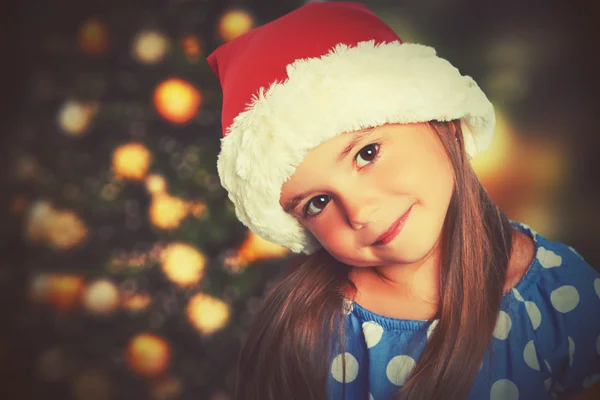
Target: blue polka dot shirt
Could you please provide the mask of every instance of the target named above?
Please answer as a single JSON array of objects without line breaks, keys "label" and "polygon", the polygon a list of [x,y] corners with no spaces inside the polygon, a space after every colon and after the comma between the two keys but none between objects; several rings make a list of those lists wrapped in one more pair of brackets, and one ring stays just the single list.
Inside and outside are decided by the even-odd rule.
[{"label": "blue polka dot shirt", "polygon": [[[569,395],[583,392],[600,378],[600,275],[572,248],[562,243],[550,241],[524,224],[511,222],[519,229],[534,239],[537,253],[526,273],[516,286],[504,296],[491,343],[470,392],[469,400],[555,399],[559,393]],[[402,387],[419,358],[437,321],[425,321],[394,319],[376,314],[345,299],[346,323],[346,353],[333,355],[328,380],[328,397],[332,400],[341,399],[343,381],[342,358],[345,358],[345,400],[389,400]]]}]

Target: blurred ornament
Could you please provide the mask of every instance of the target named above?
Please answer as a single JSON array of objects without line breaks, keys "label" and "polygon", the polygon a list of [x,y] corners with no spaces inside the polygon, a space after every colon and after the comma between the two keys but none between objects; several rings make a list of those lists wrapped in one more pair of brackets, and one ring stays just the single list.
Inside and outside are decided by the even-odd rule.
[{"label": "blurred ornament", "polygon": [[104,199],[108,201],[113,201],[117,196],[119,192],[119,187],[114,183],[106,183],[108,184],[104,185],[101,191],[100,196]]},{"label": "blurred ornament", "polygon": [[215,298],[203,293],[198,293],[190,298],[187,309],[187,314],[191,324],[203,334],[209,335],[223,328],[228,323],[230,316],[230,309],[228,304],[219,299]]},{"label": "blurred ornament", "polygon": [[119,292],[115,284],[107,280],[103,279],[93,282],[92,284],[88,285],[83,294],[82,301],[85,308],[89,311],[96,314],[106,314],[110,313],[116,309],[119,302]]},{"label": "blurred ornament", "polygon": [[92,119],[97,112],[99,108],[97,104],[76,102],[78,101],[68,100],[61,107],[58,114],[58,123],[61,129],[66,133],[72,136],[77,136],[83,133],[88,127]]},{"label": "blurred ornament", "polygon": [[130,311],[137,312],[146,309],[150,304],[152,300],[151,300],[150,296],[142,294],[137,293],[135,294],[123,296],[122,303],[123,301],[123,307]]},{"label": "blurred ornament", "polygon": [[159,84],[156,88],[154,94],[154,104],[159,114],[168,121],[179,124],[183,124],[189,122],[197,113],[202,101],[202,97],[199,91],[189,83],[181,79],[175,78],[171,78]]},{"label": "blurred ornament", "polygon": [[237,256],[246,263],[250,263],[255,261],[278,258],[281,258],[288,254],[289,250],[286,248],[272,243],[251,232],[249,229],[246,238],[238,251]]},{"label": "blurred ornament", "polygon": [[172,196],[167,193],[159,193],[152,196],[152,201],[149,210],[149,216],[152,223],[156,226],[162,229],[173,229],[178,227],[183,219],[188,215],[189,209],[189,204],[185,201],[179,198]]},{"label": "blurred ornament", "polygon": [[206,212],[208,211],[206,203],[199,201],[190,204],[190,211],[194,217],[199,218],[206,218],[208,213]]},{"label": "blurred ornament", "polygon": [[145,377],[156,377],[163,373],[167,367],[170,357],[170,348],[164,339],[151,334],[144,333],[136,336],[130,341],[127,352],[127,360],[130,367],[138,374]]},{"label": "blurred ornament", "polygon": [[74,308],[80,299],[84,284],[83,278],[81,276],[73,275],[50,275],[48,301],[60,311],[68,311]]},{"label": "blurred ornament", "polygon": [[163,176],[157,175],[149,175],[146,179],[145,184],[146,182],[146,188],[149,193],[154,194],[163,193],[166,189],[166,182]]},{"label": "blurred ornament", "polygon": [[163,32],[152,30],[145,30],[137,34],[133,42],[133,49],[132,47],[133,56],[140,62],[148,64],[154,64],[160,62],[168,52],[170,47],[170,42]]},{"label": "blurred ornament", "polygon": [[37,375],[44,381],[49,382],[57,382],[65,379],[70,371],[69,361],[65,353],[61,348],[56,347],[54,348],[48,349],[41,353],[37,359],[36,368]]},{"label": "blurred ornament", "polygon": [[34,203],[30,209],[25,224],[25,234],[26,238],[33,242],[43,242],[53,247],[58,250],[65,250],[71,248],[80,243],[87,235],[88,231],[86,226],[76,214],[72,211],[61,211],[54,209],[52,205],[47,201],[41,200]]},{"label": "blurred ornament", "polygon": [[77,374],[71,384],[71,392],[74,400],[109,400],[113,398],[113,385],[109,379],[105,374],[98,371],[91,370],[87,370]]},{"label": "blurred ornament", "polygon": [[107,51],[109,44],[108,31],[104,23],[95,19],[90,19],[83,24],[79,30],[78,39],[80,46],[84,52],[90,55],[99,55],[104,53]]},{"label": "blurred ornament", "polygon": [[183,391],[184,386],[182,381],[180,378],[170,377],[166,377],[156,381],[152,387],[151,392],[154,398],[158,400],[170,400],[174,399],[179,398]]},{"label": "blurred ornament", "polygon": [[254,26],[254,21],[251,15],[247,11],[239,9],[231,9],[224,13],[219,20],[218,29],[220,36],[226,41],[232,40],[250,31]]},{"label": "blurred ornament", "polygon": [[192,246],[184,243],[174,243],[167,246],[161,253],[162,269],[168,279],[182,286],[191,286],[195,284],[202,278],[206,264],[206,260],[204,255],[199,250]]},{"label": "blurred ornament", "polygon": [[192,35],[185,35],[181,40],[181,45],[189,61],[196,62],[201,58],[203,50],[202,51],[202,46],[200,40],[196,36]]},{"label": "blurred ornament", "polygon": [[87,236],[87,228],[77,215],[72,211],[61,211],[54,213],[47,235],[47,242],[57,250],[65,250],[73,247],[80,243]]},{"label": "blurred ornament", "polygon": [[145,177],[151,161],[151,155],[148,149],[141,143],[130,143],[118,147],[113,154],[113,171],[118,178],[123,178],[127,179],[140,180]]}]

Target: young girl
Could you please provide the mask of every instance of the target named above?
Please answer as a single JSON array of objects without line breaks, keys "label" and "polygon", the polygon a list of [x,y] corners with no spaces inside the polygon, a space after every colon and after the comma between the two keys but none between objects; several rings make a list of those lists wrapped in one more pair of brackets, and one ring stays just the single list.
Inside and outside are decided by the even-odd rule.
[{"label": "young girl", "polygon": [[207,60],[223,86],[223,137],[218,172],[241,221],[263,238],[309,256],[272,291],[250,332],[241,357],[235,399],[269,400],[308,399],[490,399],[494,400],[567,398],[590,389],[600,376],[600,276],[572,248],[539,235],[525,225],[508,220],[488,196],[471,167],[470,159],[488,146],[495,124],[493,107],[473,80],[464,76],[427,46],[402,43],[393,31],[360,3],[312,3],[219,47]]}]

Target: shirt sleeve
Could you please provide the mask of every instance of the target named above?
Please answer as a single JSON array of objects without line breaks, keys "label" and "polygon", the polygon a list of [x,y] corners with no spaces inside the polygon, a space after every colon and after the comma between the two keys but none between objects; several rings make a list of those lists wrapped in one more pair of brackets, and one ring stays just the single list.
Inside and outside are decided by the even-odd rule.
[{"label": "shirt sleeve", "polygon": [[547,319],[536,332],[538,336],[551,378],[548,383],[551,390],[559,394],[574,395],[583,392],[600,378],[600,274],[595,270],[572,248],[562,244],[553,243],[539,248],[537,256],[543,268],[540,281],[541,291],[541,298],[538,304],[542,315]]}]

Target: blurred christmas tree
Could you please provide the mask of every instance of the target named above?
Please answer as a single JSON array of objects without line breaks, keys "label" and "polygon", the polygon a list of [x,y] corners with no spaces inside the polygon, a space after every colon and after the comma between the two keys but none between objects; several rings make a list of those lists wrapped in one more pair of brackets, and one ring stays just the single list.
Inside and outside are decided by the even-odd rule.
[{"label": "blurred christmas tree", "polygon": [[203,59],[217,46],[300,5],[290,1],[265,10],[249,2],[242,7],[221,1],[184,1],[152,4],[124,3],[118,6],[81,11],[81,5],[43,2],[28,5],[22,16],[28,79],[26,97],[17,122],[11,162],[10,183],[12,223],[18,225],[26,242],[21,273],[25,287],[13,287],[13,293],[24,293],[25,307],[18,309],[16,331],[24,353],[20,354],[33,375],[30,387],[22,387],[12,398],[101,400],[108,399],[227,399],[231,389],[234,364],[247,328],[267,286],[277,278],[287,251],[251,235],[238,221],[215,172],[220,143],[220,92],[217,81]]}]

